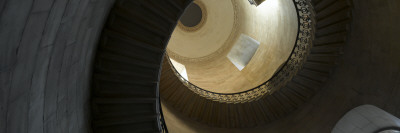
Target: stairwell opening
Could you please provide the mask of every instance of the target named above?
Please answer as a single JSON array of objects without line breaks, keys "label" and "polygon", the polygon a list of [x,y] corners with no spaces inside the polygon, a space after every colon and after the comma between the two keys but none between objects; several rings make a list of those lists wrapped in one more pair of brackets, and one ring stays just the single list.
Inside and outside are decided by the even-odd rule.
[{"label": "stairwell opening", "polygon": [[167,54],[170,60],[172,66],[178,63],[186,67],[185,71],[178,71],[178,77],[184,77],[193,84],[208,91],[219,93],[238,93],[252,89],[267,81],[281,68],[282,64],[286,62],[292,51],[295,43],[298,29],[297,16],[295,8],[290,0],[285,1],[273,0],[267,1],[257,7],[246,1],[219,0],[219,1],[197,0],[189,5],[181,17],[179,22],[172,35],[167,47]]},{"label": "stairwell opening", "polygon": [[197,25],[201,22],[202,18],[202,11],[201,7],[197,4],[195,3],[191,3],[187,8],[183,15],[181,17],[180,22],[185,26],[189,27],[193,27]]}]

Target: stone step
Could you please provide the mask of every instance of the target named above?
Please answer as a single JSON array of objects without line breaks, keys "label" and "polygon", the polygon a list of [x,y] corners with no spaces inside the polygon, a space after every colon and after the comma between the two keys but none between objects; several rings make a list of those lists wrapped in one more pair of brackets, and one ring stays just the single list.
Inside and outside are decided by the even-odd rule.
[{"label": "stone step", "polygon": [[164,0],[173,6],[180,12],[182,12],[183,9],[184,11],[185,6],[182,5],[185,5],[181,3],[181,4],[173,0]]},{"label": "stone step", "polygon": [[[104,53],[100,55],[97,56],[96,61],[99,65],[99,66],[103,66],[103,64],[108,63],[115,63],[122,64],[127,67],[145,67],[151,69],[160,69],[160,68],[159,64],[155,64],[146,62],[142,60],[140,60],[133,58],[112,53],[107,52],[109,53]],[[131,61],[134,60],[136,61]]]},{"label": "stone step", "polygon": [[141,19],[147,19],[151,20],[155,22],[166,22],[170,24],[176,23],[177,19],[167,18],[169,17],[165,16],[165,13],[160,12],[160,14],[157,13],[156,8],[148,7],[152,5],[149,5],[148,2],[142,1],[135,1],[127,0],[115,5],[117,6],[119,10],[124,10],[132,15],[132,17],[138,18]]},{"label": "stone step", "polygon": [[329,75],[330,74],[323,73],[317,72],[319,71],[314,71],[306,69],[304,69],[297,74],[300,75],[310,78],[311,78],[318,81],[322,82],[326,81],[326,80]]},{"label": "stone step", "polygon": [[161,36],[157,34],[151,32],[142,27],[138,26],[135,26],[128,22],[123,20],[124,19],[116,19],[114,23],[114,25],[109,28],[110,30],[115,31],[133,40],[135,40],[146,43],[158,48],[163,49],[164,43],[165,42],[167,41],[167,37],[165,36]]},{"label": "stone step", "polygon": [[147,114],[158,114],[159,112],[156,107],[155,105],[159,104],[158,103],[158,99],[156,98],[96,98],[93,100],[93,104],[92,106],[95,110],[94,115],[102,116],[103,118],[109,116],[114,116],[126,114],[134,115]]},{"label": "stone step", "polygon": [[127,65],[123,63],[112,61],[103,60],[97,64],[100,64],[94,68],[96,68],[96,70],[102,71],[106,71],[119,73],[122,72],[122,74],[128,74],[137,75],[141,77],[143,76],[148,77],[157,78],[159,73],[159,69],[158,68],[146,67],[148,66],[130,65],[132,64]]},{"label": "stone step", "polygon": [[351,16],[350,15],[349,10],[341,10],[337,12],[336,11],[333,15],[332,13],[331,15],[320,20],[317,20],[317,30],[328,26],[333,24],[338,23],[342,21],[347,21],[349,20]]},{"label": "stone step", "polygon": [[300,105],[304,102],[304,98],[303,98],[297,94],[297,93],[290,90],[288,89],[290,88],[284,87],[279,90],[280,93],[278,94],[280,95],[286,99],[290,105],[291,105],[295,108],[299,107],[299,105]]},{"label": "stone step", "polygon": [[114,118],[110,118],[101,120],[97,120],[93,121],[94,125],[97,125],[93,128],[103,127],[107,127],[119,125],[136,124],[144,122],[154,122],[154,120],[156,120],[158,116],[156,115],[143,115],[139,116],[126,116],[122,117],[114,116]]},{"label": "stone step", "polygon": [[[94,64],[95,70],[93,74],[93,95],[92,108],[94,132],[161,132],[159,116],[159,80],[160,66],[165,51],[165,47],[176,24],[185,7],[193,1],[189,0],[141,1],[117,0],[114,7],[110,13],[107,23],[104,28],[97,53],[97,57]],[[180,88],[183,84],[169,83],[161,85],[172,85]],[[183,95],[177,91],[173,91],[171,95]],[[175,99],[171,96],[170,99],[175,100],[179,100],[179,98]]]},{"label": "stone step", "polygon": [[314,92],[317,92],[321,86],[321,81],[301,75],[297,75],[293,78],[292,82],[293,80],[293,82],[310,89]]},{"label": "stone step", "polygon": [[345,0],[338,0],[333,3],[329,5],[329,6],[318,12],[317,16],[316,14],[316,19],[319,20],[323,19],[330,16],[336,12],[337,12],[341,10],[347,10],[349,9],[349,5],[347,1]]},{"label": "stone step", "polygon": [[289,90],[293,92],[293,94],[295,94],[300,98],[301,98],[305,100],[311,97],[314,92],[314,89],[309,88],[307,87],[294,82],[295,81],[293,81],[289,83],[285,86],[289,88]]},{"label": "stone step", "polygon": [[[124,120],[118,121],[119,120],[111,121],[95,121],[94,123],[95,127],[94,128],[94,132],[99,133],[120,133],[118,132],[125,133],[129,132],[142,133],[149,133],[147,132],[157,133],[161,131],[159,127],[158,126],[158,119],[151,116],[147,117],[138,116],[136,117],[131,117],[131,119]],[[101,126],[97,126],[98,123]]]},{"label": "stone step", "polygon": [[[119,45],[128,45],[123,47],[127,47],[129,46],[133,47],[143,49],[150,51],[156,52],[160,52],[164,51],[163,48],[158,47],[153,44],[148,43],[132,38],[117,31],[114,31],[109,29],[106,29],[103,31],[103,35],[106,40],[116,40],[116,43],[123,43]],[[111,46],[107,46],[107,43],[102,43],[101,46],[104,47],[113,47]]]},{"label": "stone step", "polygon": [[[152,12],[159,15],[159,17],[161,17],[165,19],[169,19],[174,21],[174,22],[179,19],[180,16],[176,13],[179,13],[175,10],[170,10],[174,8],[167,8],[169,4],[164,4],[160,1],[161,2],[149,1],[145,1],[147,2],[143,2],[143,5]],[[164,2],[166,2],[165,0]]]},{"label": "stone step", "polygon": [[332,67],[333,69],[334,65],[321,63],[315,62],[306,62],[303,66],[303,68],[307,68],[312,70],[324,73],[331,73],[332,71]]},{"label": "stone step", "polygon": [[[119,33],[132,39],[132,40],[136,40],[150,44],[161,49],[163,49],[164,44],[167,40],[169,36],[165,35],[165,34],[170,32],[166,28],[164,31],[161,29],[157,29],[157,27],[152,25],[146,24],[147,25],[148,26],[144,26],[145,24],[140,24],[134,23],[138,21],[137,20],[132,22],[130,22],[130,20],[125,18],[120,15],[113,15],[111,16],[112,20],[107,24],[108,29]],[[161,24],[156,23],[160,26]]]},{"label": "stone step", "polygon": [[342,43],[346,41],[347,32],[340,32],[338,33],[337,33],[325,36],[319,37],[314,40],[314,45],[318,46],[319,45],[327,45],[339,43]]},{"label": "stone step", "polygon": [[[137,61],[143,63],[155,64],[160,63],[157,61],[160,61],[162,56],[162,55],[153,52],[153,53],[144,50],[140,50],[140,48],[132,49],[125,49],[122,47],[113,47],[111,48],[100,48],[99,51],[100,52],[104,53],[104,55],[102,54],[103,57],[107,56],[111,56],[112,57],[107,57],[117,60],[122,60],[120,59],[114,59],[117,57],[126,56],[121,58],[127,59],[126,60],[125,62],[130,62],[128,61],[135,62]],[[149,58],[152,57],[154,58]],[[136,53],[138,54],[135,54]]]},{"label": "stone step", "polygon": [[155,89],[153,89],[159,85],[157,84],[143,84],[145,85],[137,84],[128,84],[111,82],[107,81],[102,81],[104,82],[100,82],[94,83],[93,89],[94,87],[95,89],[95,93],[93,94],[97,97],[102,98],[115,98],[122,97],[120,98],[139,97],[157,97],[157,93]]},{"label": "stone step", "polygon": [[331,54],[310,54],[307,58],[307,62],[323,63],[326,64],[337,64],[337,56],[338,56],[340,55],[333,53],[329,53]]},{"label": "stone step", "polygon": [[321,45],[312,47],[310,55],[317,55],[317,56],[321,54],[330,54],[332,53],[340,55],[343,54],[343,47],[344,43],[336,43],[338,44],[330,45]]},{"label": "stone step", "polygon": [[335,23],[325,27],[321,28],[316,31],[316,37],[320,37],[325,36],[336,33],[341,32],[345,32],[349,30],[348,23],[350,21],[342,21]]},{"label": "stone step", "polygon": [[336,1],[338,0],[321,0],[315,4],[314,7],[314,8],[317,13],[317,14],[331,5]]},{"label": "stone step", "polygon": [[143,80],[148,81],[156,79],[158,75],[150,75],[149,73],[141,72],[135,72],[124,70],[112,69],[108,69],[96,67],[95,69],[96,73],[105,75],[110,76],[112,76],[124,78],[132,80]]}]

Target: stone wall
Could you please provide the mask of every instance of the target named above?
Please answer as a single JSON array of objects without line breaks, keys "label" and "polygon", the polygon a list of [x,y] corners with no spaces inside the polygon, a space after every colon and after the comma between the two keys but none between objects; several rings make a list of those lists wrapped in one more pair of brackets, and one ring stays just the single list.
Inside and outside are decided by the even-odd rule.
[{"label": "stone wall", "polygon": [[4,0],[0,2],[0,133],[39,133],[43,132],[52,133],[64,132],[79,133],[85,133],[90,131],[89,106],[89,84],[91,76],[91,66],[98,38],[106,16],[109,10],[113,4],[113,0],[35,0]]}]

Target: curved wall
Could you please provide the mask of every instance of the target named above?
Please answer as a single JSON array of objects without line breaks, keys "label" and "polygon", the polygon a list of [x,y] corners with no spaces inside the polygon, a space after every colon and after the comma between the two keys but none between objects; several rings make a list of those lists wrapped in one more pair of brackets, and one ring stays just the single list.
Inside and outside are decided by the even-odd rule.
[{"label": "curved wall", "polygon": [[4,0],[0,2],[0,133],[38,133],[42,132],[53,133],[65,132],[78,133],[86,133],[91,131],[90,120],[90,95],[89,82],[91,78],[92,66],[91,66],[98,38],[100,34],[109,10],[113,4],[113,0],[90,1],[86,0],[35,1],[29,0]]},{"label": "curved wall", "polygon": [[211,54],[216,52],[226,44],[227,39],[231,39],[231,33],[234,29],[234,20],[235,19],[234,6],[235,1],[225,0],[212,1],[206,0],[199,0],[195,1],[202,9],[204,22],[199,24],[200,27],[196,28],[196,30],[191,30],[191,28],[183,26],[180,22],[171,36],[167,49],[171,54],[175,54],[179,57],[192,58],[200,58]]}]

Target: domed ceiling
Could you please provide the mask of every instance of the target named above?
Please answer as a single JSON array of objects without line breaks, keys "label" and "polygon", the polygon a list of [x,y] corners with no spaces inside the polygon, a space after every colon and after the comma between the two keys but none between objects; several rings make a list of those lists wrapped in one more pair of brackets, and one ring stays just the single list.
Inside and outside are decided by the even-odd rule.
[{"label": "domed ceiling", "polygon": [[[232,40],[232,36],[233,34],[235,13],[233,3],[229,0],[222,0],[214,1],[204,0],[199,0],[193,2],[186,10],[173,33],[168,46],[168,53],[177,57],[187,60],[193,59],[204,58],[216,52],[225,45],[228,45],[227,40]],[[193,26],[186,26],[181,22],[200,21],[197,25]],[[197,6],[202,10],[200,15],[196,9]]]},{"label": "domed ceiling", "polygon": [[[298,26],[297,15],[293,3],[284,1],[275,0],[267,1],[258,6],[250,5],[249,1],[225,0],[212,1],[210,0],[196,0],[187,9],[174,31],[168,45],[167,50],[168,56],[176,63],[180,64],[179,72],[182,74],[184,69],[188,81],[206,90],[219,93],[233,93],[245,91],[255,87],[268,80],[280,67],[288,58],[293,49],[296,39]],[[239,48],[240,52],[250,55],[242,69],[238,69],[232,59],[228,58],[230,52],[234,50],[236,45],[251,46],[247,43],[243,44],[243,36],[253,40],[260,44],[253,50],[255,54],[249,53],[243,48]]]}]

